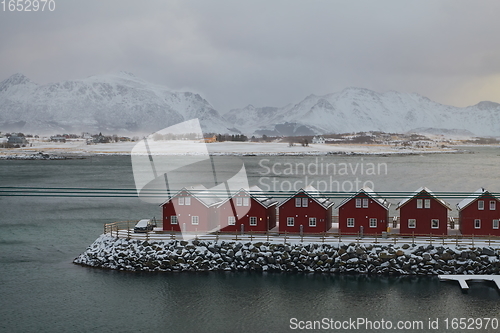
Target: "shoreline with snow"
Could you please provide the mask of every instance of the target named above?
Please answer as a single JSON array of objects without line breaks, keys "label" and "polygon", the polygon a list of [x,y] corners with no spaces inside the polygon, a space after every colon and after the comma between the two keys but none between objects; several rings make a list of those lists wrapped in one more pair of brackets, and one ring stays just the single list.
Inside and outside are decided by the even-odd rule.
[{"label": "shoreline with snow", "polygon": [[[339,155],[386,155],[390,156],[453,153],[463,153],[466,151],[456,148],[424,148],[420,149],[400,147],[388,145],[366,144],[311,144],[307,147],[299,146],[290,147],[287,143],[277,142],[262,143],[248,142],[218,142],[206,144],[209,155],[220,156],[230,155],[235,156],[316,156]],[[108,155],[113,156],[130,155],[133,148],[138,142],[124,142],[88,145],[80,140],[70,140],[66,143],[46,142],[33,142],[30,147],[14,148],[0,148],[0,159],[52,159],[75,158]],[[184,142],[174,141],[166,143],[159,155],[183,156],[200,154],[199,151],[191,153]],[[53,158],[42,158],[43,155],[49,155]]]},{"label": "shoreline with snow", "polygon": [[441,246],[410,244],[399,245],[363,243],[290,243],[266,241],[214,241],[193,239],[189,241],[171,240],[145,240],[118,238],[102,233],[86,251],[73,260],[75,264],[97,268],[127,271],[175,272],[192,271],[249,271],[274,272],[388,275],[491,274],[500,274],[500,248],[488,246],[480,247],[445,245]]}]

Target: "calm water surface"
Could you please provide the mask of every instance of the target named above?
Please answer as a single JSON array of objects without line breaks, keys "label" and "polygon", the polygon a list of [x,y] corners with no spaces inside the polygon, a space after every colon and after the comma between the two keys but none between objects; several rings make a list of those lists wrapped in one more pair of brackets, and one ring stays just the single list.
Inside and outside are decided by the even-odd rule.
[{"label": "calm water surface", "polygon": [[[371,320],[420,320],[427,326],[429,319],[439,318],[439,332],[446,332],[443,319],[457,317],[493,317],[500,319],[500,294],[492,284],[472,284],[468,294],[461,293],[458,285],[440,282],[435,278],[403,278],[290,274],[239,273],[153,274],[106,271],[72,265],[72,260],[97,238],[102,231],[103,224],[117,220],[136,219],[161,215],[160,207],[132,198],[0,197],[0,332],[290,332],[290,317],[305,320],[364,318]],[[371,180],[379,191],[399,190],[412,191],[421,186],[427,186],[436,191],[473,191],[482,186],[494,192],[500,192],[499,150],[495,148],[473,148],[474,154],[385,157],[333,156],[327,158],[334,163],[387,163],[387,173],[378,175],[349,174],[335,177],[338,181]],[[130,157],[93,157],[92,159],[53,161],[0,161],[0,186],[134,188]],[[262,166],[277,163],[315,162],[313,157],[244,157],[251,184],[267,183],[261,177],[276,177],[279,181],[303,179],[303,174],[287,176],[268,174]],[[322,179],[311,174],[311,179]]]}]

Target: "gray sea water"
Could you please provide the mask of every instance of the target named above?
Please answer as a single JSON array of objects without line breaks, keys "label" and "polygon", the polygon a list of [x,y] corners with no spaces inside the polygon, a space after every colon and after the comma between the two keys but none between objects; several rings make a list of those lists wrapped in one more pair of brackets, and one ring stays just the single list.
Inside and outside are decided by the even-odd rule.
[{"label": "gray sea water", "polygon": [[[137,198],[91,197],[0,196],[0,332],[288,332],[298,321],[345,320],[363,318],[373,321],[390,320],[395,326],[398,321],[421,321],[425,328],[413,330],[391,330],[414,332],[422,331],[451,332],[451,322],[453,318],[500,318],[500,294],[492,284],[472,284],[469,292],[465,295],[456,284],[440,282],[435,278],[410,278],[292,274],[242,273],[192,273],[162,274],[115,272],[76,266],[71,261],[97,238],[102,231],[104,223],[162,215],[158,205],[143,202]],[[280,185],[301,180],[306,176],[301,171],[284,176],[285,163],[317,164],[328,163],[354,165],[361,163],[367,168],[386,162],[387,171],[376,174],[362,174],[358,171],[334,175],[333,182],[372,181],[377,191],[412,191],[421,186],[427,186],[436,191],[473,191],[482,186],[493,192],[500,192],[499,148],[467,148],[474,153],[460,154],[400,156],[328,156],[317,162],[315,157],[266,157],[254,156],[242,157],[251,183],[262,187],[274,180]],[[115,188],[135,188],[129,156],[103,156],[73,160],[33,161],[0,160],[0,186]],[[307,180],[325,180],[327,175],[316,175],[312,166]],[[387,330],[368,329],[362,325],[358,331],[382,332]],[[429,329],[429,322],[437,319],[438,329]],[[482,329],[476,331],[495,332],[499,329]],[[267,172],[273,165],[276,172]],[[446,200],[453,204],[459,200]]]}]

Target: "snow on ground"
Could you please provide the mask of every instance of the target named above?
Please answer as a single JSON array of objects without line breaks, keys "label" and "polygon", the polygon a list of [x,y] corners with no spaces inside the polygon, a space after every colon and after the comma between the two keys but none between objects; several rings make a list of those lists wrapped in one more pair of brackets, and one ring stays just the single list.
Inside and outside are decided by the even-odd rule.
[{"label": "snow on ground", "polygon": [[[263,143],[245,142],[218,142],[206,144],[209,153],[216,155],[315,155],[338,154],[412,154],[431,153],[456,152],[457,150],[444,148],[420,149],[396,147],[387,145],[378,145],[372,144],[368,145],[336,144],[310,144],[308,148],[301,145],[295,145],[290,147],[288,143],[276,142]],[[121,154],[128,155],[137,142],[123,142],[87,145],[85,140],[69,140],[65,143],[47,142],[32,142],[30,147],[7,149],[0,149],[0,155],[8,155],[31,154],[41,152],[49,154],[93,155],[98,154]],[[189,154],[189,147],[187,150],[185,146],[194,142],[176,141],[164,141],[165,147],[161,150],[173,155],[182,155]],[[204,143],[196,142],[200,145]]]}]

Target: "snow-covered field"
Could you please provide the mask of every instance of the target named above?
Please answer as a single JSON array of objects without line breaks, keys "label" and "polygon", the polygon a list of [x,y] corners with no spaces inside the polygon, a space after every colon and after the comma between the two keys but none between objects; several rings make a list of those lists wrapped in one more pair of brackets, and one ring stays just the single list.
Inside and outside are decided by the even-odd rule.
[{"label": "snow-covered field", "polygon": [[[372,144],[362,145],[340,144],[310,144],[307,148],[297,144],[290,147],[288,143],[276,142],[263,143],[245,142],[218,142],[206,144],[209,153],[217,155],[313,155],[340,154],[409,154],[455,152],[457,149],[442,148],[419,149],[398,147],[387,145],[378,145]],[[47,142],[32,142],[30,147],[7,149],[0,149],[0,155],[29,155],[41,152],[46,154],[69,155],[80,155],[84,156],[100,154],[130,154],[137,142],[124,142],[87,145],[84,140],[69,140],[65,143]],[[190,153],[189,145],[195,142],[175,141],[163,141],[164,145],[162,151],[174,155],[184,155]],[[196,142],[197,146],[203,143]]]}]

